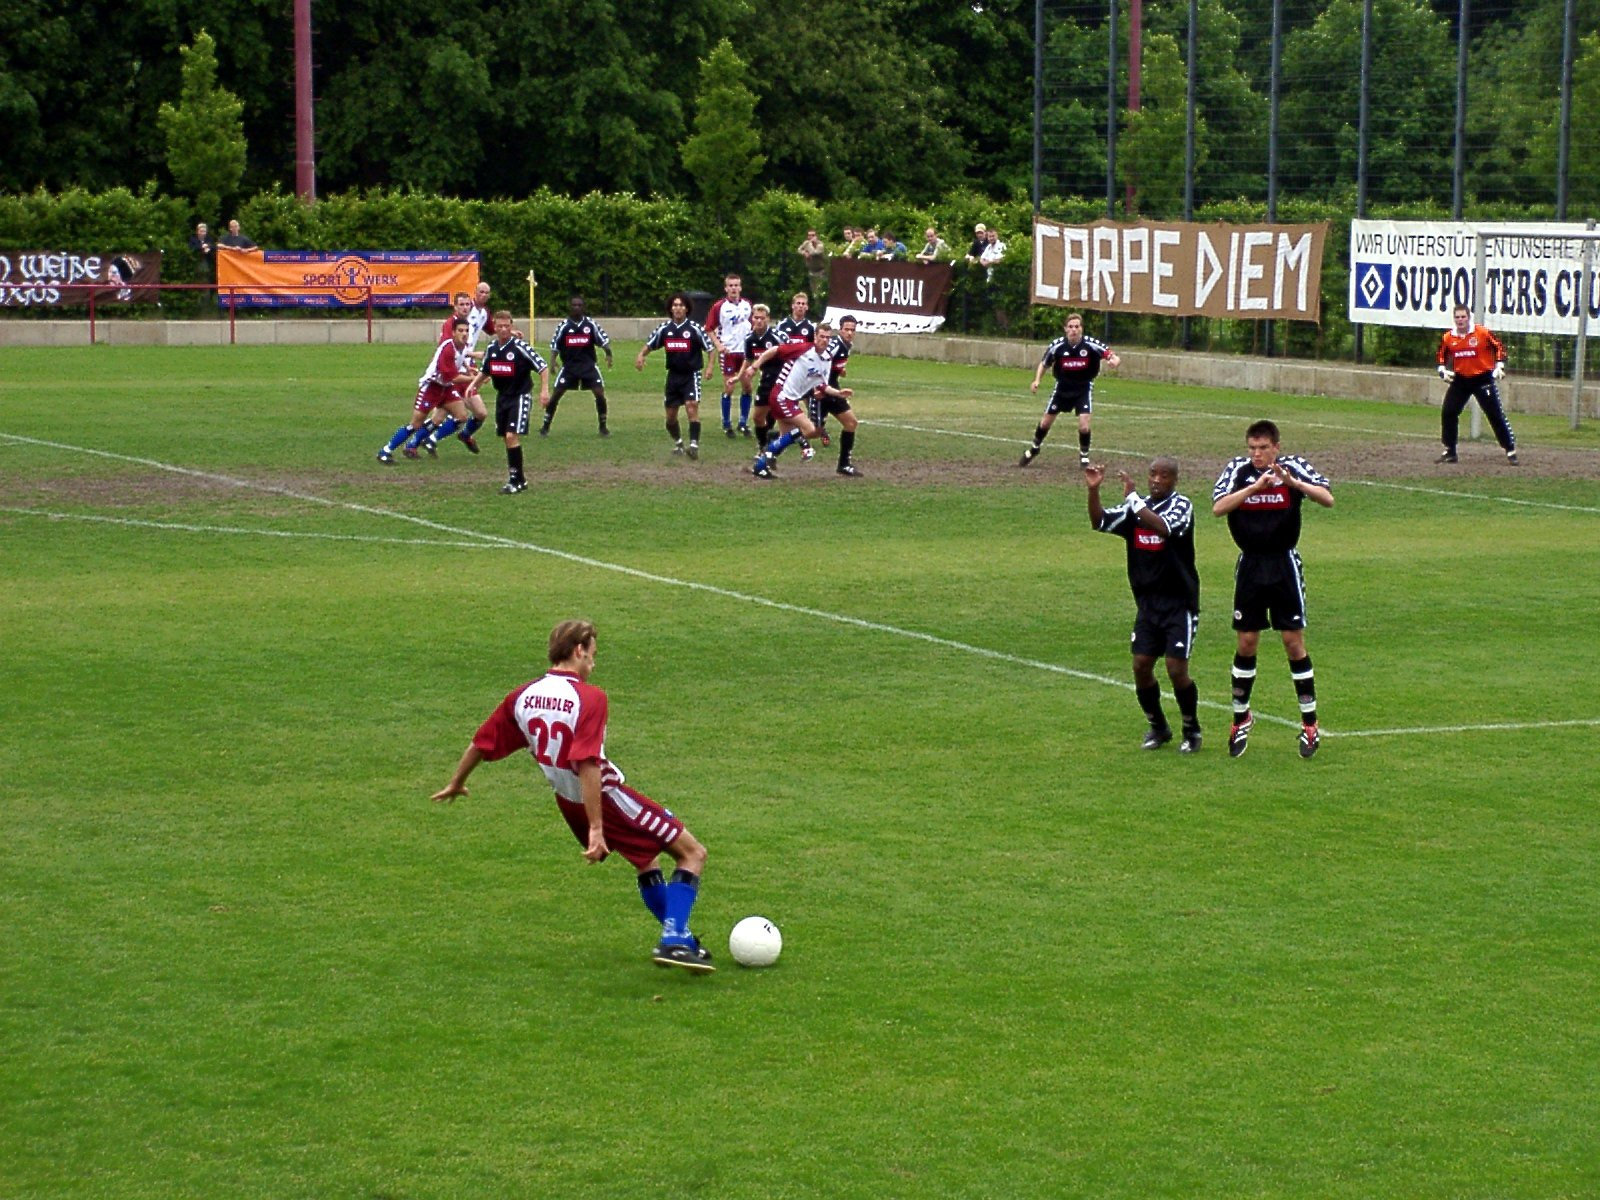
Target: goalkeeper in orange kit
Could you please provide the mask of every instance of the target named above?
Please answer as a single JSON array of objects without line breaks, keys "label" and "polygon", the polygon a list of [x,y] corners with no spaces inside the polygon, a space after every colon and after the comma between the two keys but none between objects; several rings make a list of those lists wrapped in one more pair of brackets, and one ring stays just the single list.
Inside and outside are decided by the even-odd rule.
[{"label": "goalkeeper in orange kit", "polygon": [[1437,355],[1439,376],[1448,384],[1441,416],[1443,450],[1437,461],[1441,463],[1457,463],[1459,417],[1468,400],[1476,398],[1510,464],[1514,467],[1518,462],[1515,436],[1505,416],[1497,385],[1505,371],[1505,351],[1503,345],[1486,326],[1472,324],[1470,310],[1459,303],[1453,310],[1454,329],[1444,332]]}]

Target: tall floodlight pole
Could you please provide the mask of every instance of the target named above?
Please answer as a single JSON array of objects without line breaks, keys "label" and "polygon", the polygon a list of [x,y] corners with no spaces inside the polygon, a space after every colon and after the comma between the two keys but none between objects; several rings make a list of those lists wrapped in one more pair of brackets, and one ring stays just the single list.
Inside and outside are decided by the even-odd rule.
[{"label": "tall floodlight pole", "polygon": [[[1197,0],[1189,0],[1188,7],[1186,94],[1184,221],[1189,222],[1194,220],[1194,205],[1196,162],[1196,87],[1197,65]],[[1185,350],[1191,349],[1191,321],[1188,316],[1181,319],[1181,344]]]},{"label": "tall floodlight pole", "polygon": [[[1270,85],[1267,184],[1267,219],[1269,224],[1276,222],[1278,181],[1278,138],[1280,109],[1282,0],[1273,0],[1270,66]],[[1266,327],[1265,352],[1270,358],[1273,351],[1274,321],[1268,321]]]},{"label": "tall floodlight pole", "polygon": [[1575,0],[1565,0],[1564,13],[1560,111],[1558,134],[1556,220],[1565,220],[1567,216],[1570,132],[1571,128],[1571,99],[1572,95],[1575,18]]},{"label": "tall floodlight pole", "polygon": [[[1359,92],[1358,168],[1357,185],[1357,218],[1365,218],[1367,210],[1368,155],[1370,112],[1370,87],[1372,44],[1373,0],[1364,0],[1361,37]],[[1364,344],[1364,325],[1356,324],[1354,334],[1355,361],[1359,364],[1362,360]]]},{"label": "tall floodlight pole", "polygon": [[1034,34],[1035,40],[1034,57],[1033,122],[1033,213],[1037,217],[1041,210],[1041,196],[1043,67],[1044,19],[1043,8],[1044,0],[1035,0],[1034,11]]},{"label": "tall floodlight pole", "polygon": [[1459,0],[1458,19],[1458,42],[1452,213],[1455,221],[1463,219],[1464,205],[1465,150],[1466,126],[1470,0]]},{"label": "tall floodlight pole", "polygon": [[1107,219],[1115,218],[1115,191],[1117,124],[1117,93],[1116,89],[1118,56],[1117,33],[1119,0],[1108,0],[1107,130],[1106,183]]},{"label": "tall floodlight pole", "polygon": [[[1118,16],[1119,0],[1108,0],[1107,32],[1108,36],[1106,178],[1106,216],[1108,220],[1115,219],[1116,190],[1117,94],[1118,34]],[[1108,309],[1103,315],[1102,332],[1104,342],[1109,345],[1112,341],[1112,312]]]},{"label": "tall floodlight pole", "polygon": [[294,0],[293,10],[295,77],[296,193],[302,201],[309,204],[316,200],[315,163],[312,87],[311,29],[311,0]]},{"label": "tall floodlight pole", "polygon": [[[1140,110],[1142,53],[1142,0],[1129,0],[1130,15],[1128,70],[1128,108],[1130,113]],[[1135,181],[1130,180],[1125,190],[1125,214],[1131,217],[1135,210]]]}]

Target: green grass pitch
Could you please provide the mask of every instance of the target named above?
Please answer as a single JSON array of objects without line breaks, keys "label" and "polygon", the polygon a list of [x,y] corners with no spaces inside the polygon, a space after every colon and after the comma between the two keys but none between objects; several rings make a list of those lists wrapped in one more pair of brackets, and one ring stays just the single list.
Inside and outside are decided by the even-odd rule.
[{"label": "green grass pitch", "polygon": [[[528,440],[529,491],[504,498],[499,444],[383,469],[372,455],[407,414],[424,347],[0,350],[0,807],[0,1197],[944,1197],[1579,1198],[1600,1195],[1600,838],[1594,650],[1600,610],[1600,435],[1522,416],[1523,468],[1474,443],[1456,471],[1434,466],[1437,410],[1147,385],[1110,376],[1097,397],[1095,453],[1141,480],[1150,455],[1177,453],[1196,509],[1204,611],[1195,662],[1207,739],[1200,756],[1141,752],[1126,649],[1132,610],[1120,542],[1089,530],[1069,420],[1026,472],[1014,465],[1040,410],[1024,372],[855,358],[861,480],[786,455],[777,481],[750,479],[747,444],[723,439],[711,395],[702,461],[673,460],[660,420],[661,365],[619,345],[607,441],[583,392],[565,399],[552,438]],[[586,867],[531,762],[484,765],[456,806],[430,805],[474,728],[506,691],[540,671],[549,626],[575,614],[599,623],[597,681],[612,697],[609,752],[636,785],[681,814],[712,855],[694,922],[723,967],[708,979],[660,971],[626,863]],[[1325,744],[1309,763],[1296,757],[1293,699],[1280,647],[1264,638],[1252,748],[1238,761],[1225,754],[1232,543],[1209,511],[1212,480],[1259,415],[1333,478],[1337,508],[1307,508],[1303,543]],[[780,924],[786,951],[775,969],[743,972],[726,959],[727,929],[752,912]]]}]

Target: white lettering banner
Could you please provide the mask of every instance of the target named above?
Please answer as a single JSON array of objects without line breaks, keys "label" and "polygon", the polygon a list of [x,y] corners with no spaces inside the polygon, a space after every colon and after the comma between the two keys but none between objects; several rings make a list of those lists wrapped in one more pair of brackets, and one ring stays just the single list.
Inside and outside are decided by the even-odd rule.
[{"label": "white lettering banner", "polygon": [[1351,322],[1444,330],[1457,303],[1469,305],[1476,320],[1498,331],[1577,335],[1579,310],[1587,307],[1589,336],[1600,334],[1600,287],[1593,268],[1600,267],[1600,245],[1595,248],[1586,306],[1580,300],[1584,225],[1573,223],[1518,223],[1519,237],[1490,236],[1486,241],[1484,303],[1480,308],[1473,293],[1478,229],[1511,229],[1506,223],[1486,223],[1358,220],[1351,222],[1348,312]]},{"label": "white lettering banner", "polygon": [[1033,230],[1033,274],[1029,299],[1036,304],[1175,316],[1205,316],[1223,318],[1320,320],[1320,274],[1328,225],[1246,225],[1155,222],[1122,223],[1103,221],[1074,226],[1036,217]]}]

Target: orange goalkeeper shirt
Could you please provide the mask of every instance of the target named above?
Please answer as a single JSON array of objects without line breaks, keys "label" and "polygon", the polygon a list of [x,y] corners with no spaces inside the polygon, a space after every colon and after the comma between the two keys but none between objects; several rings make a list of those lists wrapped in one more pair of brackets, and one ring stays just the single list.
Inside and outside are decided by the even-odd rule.
[{"label": "orange goalkeeper shirt", "polygon": [[1484,325],[1474,325],[1467,335],[1460,335],[1451,330],[1444,332],[1437,357],[1440,364],[1448,367],[1458,375],[1471,377],[1490,373],[1498,362],[1505,361],[1504,345]]}]

